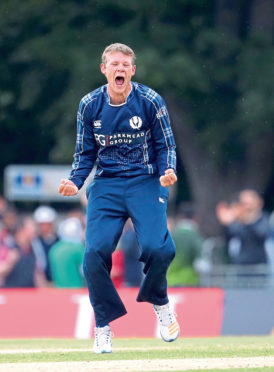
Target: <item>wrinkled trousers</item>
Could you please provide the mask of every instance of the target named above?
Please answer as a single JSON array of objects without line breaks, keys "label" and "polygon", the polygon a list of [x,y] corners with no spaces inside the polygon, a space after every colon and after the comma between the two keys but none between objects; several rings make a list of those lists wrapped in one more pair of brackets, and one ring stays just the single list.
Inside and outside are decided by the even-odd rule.
[{"label": "wrinkled trousers", "polygon": [[175,246],[167,227],[167,218],[166,213],[168,193],[168,188],[164,188],[160,185],[158,176],[150,175],[142,175],[134,177],[122,177],[104,178],[96,177],[87,189],[88,204],[87,209],[86,244],[84,259],[84,272],[88,287],[90,300],[95,314],[96,326],[102,327],[114,320],[126,314],[126,309],[114,286],[110,276],[112,264],[112,254],[116,247],[127,219],[131,218],[135,229],[141,252],[139,260],[144,263],[144,278],[137,297],[137,302],[147,302],[158,305],[163,305],[168,303],[166,274],[169,266],[175,255]]}]

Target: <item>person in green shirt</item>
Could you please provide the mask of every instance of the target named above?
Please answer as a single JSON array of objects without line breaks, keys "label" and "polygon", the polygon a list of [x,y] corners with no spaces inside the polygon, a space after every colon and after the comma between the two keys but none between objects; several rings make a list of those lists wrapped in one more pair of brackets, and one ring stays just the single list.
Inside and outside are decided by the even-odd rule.
[{"label": "person in green shirt", "polygon": [[60,240],[50,249],[49,256],[53,280],[54,285],[58,288],[81,288],[85,286],[85,282],[84,280],[82,266],[84,254],[84,246],[82,242],[83,230],[80,220],[74,216],[63,221],[59,226],[58,233]]},{"label": "person in green shirt", "polygon": [[195,219],[193,206],[188,203],[182,203],[179,207],[177,216],[177,220],[172,234],[176,247],[176,255],[168,270],[167,281],[169,286],[177,286],[198,285],[198,276],[193,267],[194,260],[200,256],[201,252],[203,239],[202,238],[199,231],[198,225]]}]

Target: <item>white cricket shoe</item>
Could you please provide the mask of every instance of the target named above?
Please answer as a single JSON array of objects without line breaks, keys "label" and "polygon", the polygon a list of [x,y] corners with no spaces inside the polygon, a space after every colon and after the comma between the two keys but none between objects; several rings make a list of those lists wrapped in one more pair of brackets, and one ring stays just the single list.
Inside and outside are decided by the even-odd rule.
[{"label": "white cricket shoe", "polygon": [[106,326],[101,328],[97,327],[95,327],[95,336],[93,348],[93,352],[96,353],[112,353],[112,334],[109,326],[108,325]]},{"label": "white cricket shoe", "polygon": [[168,303],[165,305],[153,305],[153,307],[157,316],[160,328],[160,331],[161,337],[164,341],[169,342],[175,341],[178,337],[180,332],[180,328],[175,316],[173,312],[170,308]]}]

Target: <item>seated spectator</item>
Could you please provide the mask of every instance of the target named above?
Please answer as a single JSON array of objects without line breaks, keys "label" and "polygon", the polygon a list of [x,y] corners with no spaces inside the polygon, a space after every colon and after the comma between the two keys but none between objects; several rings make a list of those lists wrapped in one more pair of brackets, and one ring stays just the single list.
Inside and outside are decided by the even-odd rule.
[{"label": "seated spectator", "polygon": [[49,258],[54,286],[61,288],[69,287],[76,288],[84,287],[85,283],[83,275],[83,268],[82,268],[84,253],[84,247],[82,242],[83,238],[83,231],[81,223],[79,219],[74,217],[70,217],[63,221],[59,226],[58,233],[61,240],[55,243],[49,252]]},{"label": "seated spectator", "polygon": [[55,210],[53,208],[46,206],[40,206],[35,210],[34,215],[34,219],[37,224],[38,234],[36,238],[33,242],[33,245],[36,250],[40,252],[39,256],[41,261],[40,264],[44,271],[48,282],[52,282],[52,277],[49,262],[49,252],[51,248],[58,240],[57,234],[55,230],[55,223],[57,215]]},{"label": "seated spectator", "polygon": [[267,263],[267,257],[265,249],[265,242],[269,234],[269,219],[267,214],[263,212],[263,200],[256,191],[247,189],[240,192],[231,203],[221,202],[217,205],[216,212],[218,219],[225,229],[225,233],[228,241],[229,255],[232,263],[240,265],[265,264]]},{"label": "seated spectator", "polygon": [[178,209],[177,220],[173,229],[172,236],[176,245],[176,256],[171,264],[167,274],[168,286],[198,285],[198,276],[193,267],[194,260],[200,256],[202,245],[202,238],[200,234],[198,224],[195,218],[193,206],[189,203],[182,203]]},{"label": "seated spectator", "polygon": [[43,271],[38,263],[39,259],[33,249],[32,243],[36,235],[35,222],[30,218],[23,218],[19,223],[17,227],[16,231],[14,235],[15,246],[17,250],[18,257],[9,273],[6,277],[4,282],[3,287],[9,288],[14,287],[28,287],[45,286],[45,276]]}]

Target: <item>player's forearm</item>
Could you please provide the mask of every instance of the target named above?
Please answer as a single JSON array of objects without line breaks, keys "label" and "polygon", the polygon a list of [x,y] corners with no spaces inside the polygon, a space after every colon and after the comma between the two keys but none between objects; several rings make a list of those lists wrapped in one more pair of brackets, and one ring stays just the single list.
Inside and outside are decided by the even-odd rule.
[{"label": "player's forearm", "polygon": [[175,146],[169,146],[171,147],[166,147],[157,153],[157,162],[159,173],[160,175],[164,175],[166,170],[171,169],[173,169],[176,174],[176,157]]},{"label": "player's forearm", "polygon": [[79,189],[82,187],[86,179],[89,175],[91,171],[93,168],[94,162],[91,162],[91,165],[84,165],[80,164],[78,167],[78,168],[72,170],[70,175],[69,178],[77,187]]},{"label": "player's forearm", "polygon": [[77,187],[79,190],[83,185],[85,180],[89,175],[92,169],[97,156],[98,149],[94,137],[88,114],[84,118],[83,112],[88,112],[87,105],[85,101],[81,99],[80,103],[79,108],[77,115],[77,133],[75,151],[74,157],[74,161],[72,165],[72,170],[69,178]]}]

